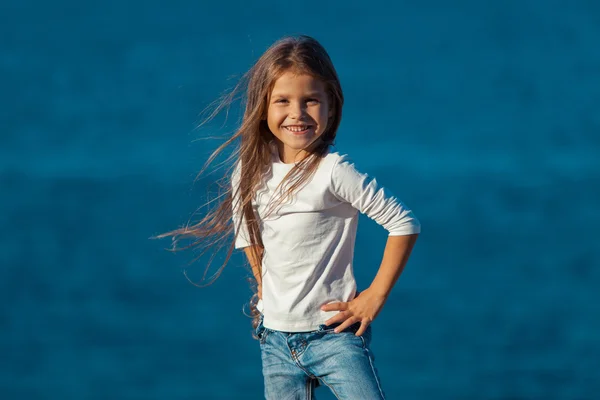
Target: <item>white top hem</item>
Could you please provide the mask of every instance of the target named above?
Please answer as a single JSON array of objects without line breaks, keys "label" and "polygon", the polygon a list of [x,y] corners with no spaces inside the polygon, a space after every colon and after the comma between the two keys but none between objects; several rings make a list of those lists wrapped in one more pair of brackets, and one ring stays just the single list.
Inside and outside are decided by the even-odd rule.
[{"label": "white top hem", "polygon": [[[323,317],[319,316],[312,317],[306,320],[284,321],[280,321],[275,319],[271,319],[265,316],[263,322],[263,326],[268,329],[284,332],[307,332],[314,331],[318,330],[320,326],[325,324],[325,322],[328,318],[323,319]],[[333,312],[334,315],[338,312]]]}]

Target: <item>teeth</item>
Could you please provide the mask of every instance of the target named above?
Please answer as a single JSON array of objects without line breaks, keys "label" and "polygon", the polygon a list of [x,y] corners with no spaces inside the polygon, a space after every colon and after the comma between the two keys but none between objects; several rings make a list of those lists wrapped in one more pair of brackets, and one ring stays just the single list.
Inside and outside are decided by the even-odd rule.
[{"label": "teeth", "polygon": [[305,130],[308,129],[308,126],[286,126],[285,128],[293,132],[300,132]]}]

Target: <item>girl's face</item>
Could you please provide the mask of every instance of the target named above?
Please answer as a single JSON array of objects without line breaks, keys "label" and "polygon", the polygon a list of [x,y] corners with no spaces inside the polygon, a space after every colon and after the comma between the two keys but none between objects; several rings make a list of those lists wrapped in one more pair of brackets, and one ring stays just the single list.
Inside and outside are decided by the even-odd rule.
[{"label": "girl's face", "polygon": [[276,80],[268,101],[267,118],[267,125],[275,137],[278,145],[280,160],[285,163],[291,163],[303,159],[308,153],[306,149],[318,139],[326,129],[329,117],[333,114],[329,106],[328,96],[324,83],[319,79],[305,74],[299,75],[287,72]]}]

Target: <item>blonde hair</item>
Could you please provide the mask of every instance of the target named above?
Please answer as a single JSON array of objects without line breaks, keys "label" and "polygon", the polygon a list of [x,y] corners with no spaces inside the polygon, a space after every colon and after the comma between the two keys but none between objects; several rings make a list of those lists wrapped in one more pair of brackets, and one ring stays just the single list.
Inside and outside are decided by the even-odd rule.
[{"label": "blonde hair", "polygon": [[[303,35],[282,38],[267,49],[231,92],[222,98],[205,122],[209,121],[223,110],[228,108],[240,94],[246,106],[241,124],[235,133],[213,152],[198,175],[202,174],[211,163],[230,145],[236,146],[228,161],[233,161],[229,171],[221,181],[223,191],[222,200],[198,222],[156,236],[156,238],[172,237],[172,251],[194,248],[200,249],[200,254],[195,261],[209,250],[213,251],[205,270],[204,279],[216,254],[228,245],[226,259],[206,285],[213,283],[219,276],[231,257],[237,235],[232,222],[232,210],[238,210],[245,218],[251,243],[262,247],[258,221],[252,207],[252,200],[265,174],[270,170],[272,153],[271,144],[274,138],[267,125],[266,118],[269,96],[276,80],[286,72],[310,75],[323,81],[328,95],[331,114],[326,129],[309,150],[310,155],[297,163],[285,177],[275,204],[281,204],[306,183],[314,173],[328,148],[334,141],[342,117],[343,95],[338,75],[328,54],[322,45],[312,37]],[[251,277],[254,294],[249,302],[255,329],[258,322],[256,280]],[[231,172],[237,163],[241,165],[238,188],[231,188]],[[192,244],[178,248],[178,242],[184,238],[193,238]],[[261,253],[253,245],[254,259],[261,260]]]}]

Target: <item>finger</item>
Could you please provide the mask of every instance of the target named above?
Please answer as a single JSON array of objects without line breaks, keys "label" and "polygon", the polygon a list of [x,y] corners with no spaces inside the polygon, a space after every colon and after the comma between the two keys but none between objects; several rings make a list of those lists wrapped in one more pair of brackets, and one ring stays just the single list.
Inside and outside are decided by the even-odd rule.
[{"label": "finger", "polygon": [[347,303],[343,302],[335,302],[337,303],[332,303],[324,305],[321,308],[322,311],[344,311],[348,309]]},{"label": "finger", "polygon": [[358,320],[356,317],[351,317],[347,319],[343,322],[343,323],[334,329],[334,332],[339,333],[343,331],[355,323],[359,321]]},{"label": "finger", "polygon": [[362,321],[360,327],[355,334],[357,336],[362,336],[365,332],[369,325],[369,322],[367,321]]},{"label": "finger", "polygon": [[325,325],[329,326],[335,323],[339,323],[342,322],[347,319],[350,315],[348,311],[344,311],[337,314],[325,322]]}]

